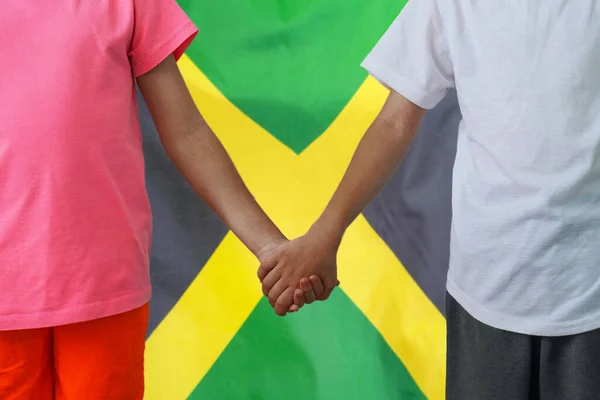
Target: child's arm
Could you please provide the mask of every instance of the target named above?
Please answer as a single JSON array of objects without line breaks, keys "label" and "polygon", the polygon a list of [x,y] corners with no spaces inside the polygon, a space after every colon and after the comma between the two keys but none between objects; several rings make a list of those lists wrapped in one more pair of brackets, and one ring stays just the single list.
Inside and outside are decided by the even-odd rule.
[{"label": "child's arm", "polygon": [[221,143],[204,120],[193,101],[173,56],[171,56],[150,71],[136,79],[150,111],[164,146],[169,156],[191,186],[197,193],[225,222],[240,239],[258,257],[262,249],[271,248],[285,242],[285,237],[264,212],[246,187]]}]

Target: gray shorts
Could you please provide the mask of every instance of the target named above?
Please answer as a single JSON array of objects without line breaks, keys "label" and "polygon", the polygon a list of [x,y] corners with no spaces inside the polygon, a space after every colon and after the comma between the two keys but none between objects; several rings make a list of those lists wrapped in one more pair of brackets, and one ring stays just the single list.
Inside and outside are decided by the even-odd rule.
[{"label": "gray shorts", "polygon": [[509,332],[490,327],[474,319],[449,295],[447,295],[447,375],[446,400],[600,400],[600,334],[598,330],[576,335],[560,337],[536,337]]}]

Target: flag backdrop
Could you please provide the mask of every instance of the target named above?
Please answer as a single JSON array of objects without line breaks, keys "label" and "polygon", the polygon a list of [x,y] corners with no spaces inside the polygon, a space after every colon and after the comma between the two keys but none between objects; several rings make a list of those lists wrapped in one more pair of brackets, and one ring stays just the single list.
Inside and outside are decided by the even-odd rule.
[{"label": "flag backdrop", "polygon": [[[149,191],[155,220],[151,268],[154,291],[146,358],[147,400],[209,399],[213,400],[240,399],[442,399],[444,395],[445,353],[444,287],[448,258],[450,211],[450,182],[459,116],[456,98],[453,93],[426,117],[409,155],[388,186],[349,229],[339,252],[339,277],[342,283],[329,301],[306,307],[299,313],[283,318],[276,317],[262,293],[256,276],[257,260],[190,189],[166,156],[141,97],[140,108]],[[388,93],[358,66],[404,5],[407,0],[220,0],[216,1],[182,0],[178,1],[198,26],[201,32],[179,64],[196,104],[229,152],[247,185],[267,212],[289,237],[301,236],[319,215],[339,182],[362,135],[378,113]]]}]

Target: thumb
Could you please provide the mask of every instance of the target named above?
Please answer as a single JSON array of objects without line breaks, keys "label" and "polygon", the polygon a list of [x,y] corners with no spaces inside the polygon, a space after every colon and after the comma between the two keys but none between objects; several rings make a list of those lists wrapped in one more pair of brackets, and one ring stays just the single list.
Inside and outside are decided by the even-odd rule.
[{"label": "thumb", "polygon": [[330,281],[326,279],[323,283],[324,283],[325,289],[321,296],[317,298],[318,300],[323,301],[328,299],[335,288],[340,285],[340,281],[337,279]]},{"label": "thumb", "polygon": [[335,288],[328,288],[330,289],[325,289],[325,290],[322,294],[322,295],[317,298],[317,300],[322,301],[323,301],[327,300],[330,296],[334,289]]}]

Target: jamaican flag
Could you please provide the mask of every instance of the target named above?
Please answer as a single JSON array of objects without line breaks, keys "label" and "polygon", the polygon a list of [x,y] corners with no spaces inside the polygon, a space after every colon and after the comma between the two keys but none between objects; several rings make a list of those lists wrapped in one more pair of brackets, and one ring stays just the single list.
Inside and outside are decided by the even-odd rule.
[{"label": "jamaican flag", "polygon": [[[167,158],[141,99],[140,111],[147,168],[147,183],[155,220],[151,268],[154,289],[146,358],[147,400],[207,399],[211,400],[278,399],[440,399],[444,398],[445,352],[444,287],[448,256],[450,213],[450,182],[459,116],[456,98],[453,94],[428,115],[407,158],[385,190],[350,227],[339,251],[339,277],[342,283],[329,301],[306,307],[296,314],[279,319],[262,296],[256,274],[258,261],[190,189]],[[322,211],[339,182],[360,139],[384,103],[388,93],[358,66],[403,7],[407,0],[228,0],[208,1],[180,0],[181,5],[201,31],[179,64],[195,102],[228,151],[247,185],[272,219],[292,238],[303,234]]]}]

